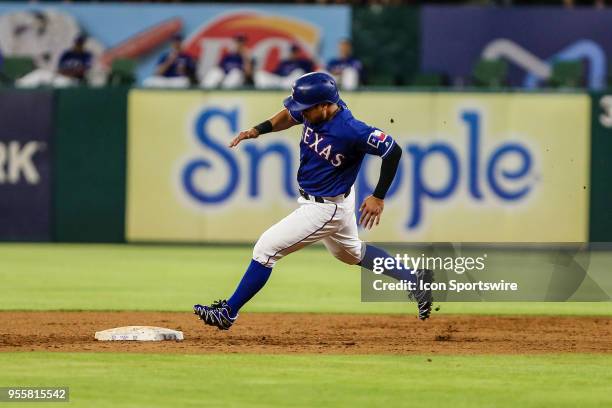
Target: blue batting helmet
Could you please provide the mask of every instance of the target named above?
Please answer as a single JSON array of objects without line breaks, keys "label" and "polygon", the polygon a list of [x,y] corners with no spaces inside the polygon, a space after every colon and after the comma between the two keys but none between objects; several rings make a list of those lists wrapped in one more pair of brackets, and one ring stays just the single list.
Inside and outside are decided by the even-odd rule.
[{"label": "blue batting helmet", "polygon": [[335,80],[331,75],[323,72],[312,72],[304,75],[297,79],[292,88],[292,95],[286,98],[283,103],[286,108],[293,111],[302,111],[321,103],[337,103],[340,99]]}]

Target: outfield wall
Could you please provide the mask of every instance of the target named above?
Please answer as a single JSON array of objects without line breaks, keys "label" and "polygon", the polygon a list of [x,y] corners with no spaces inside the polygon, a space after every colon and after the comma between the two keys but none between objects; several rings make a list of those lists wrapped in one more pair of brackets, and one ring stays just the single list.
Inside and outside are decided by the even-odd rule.
[{"label": "outfield wall", "polygon": [[[385,222],[372,231],[362,232],[365,239],[378,241],[579,242],[588,240],[588,198],[590,103],[587,95],[531,94],[499,94],[391,93],[371,92],[346,95],[346,101],[360,119],[377,126],[395,138],[405,153],[397,179],[385,201]],[[299,164],[300,127],[245,143],[233,151],[225,146],[241,128],[260,121],[279,109],[285,93],[221,93],[145,91],[131,92],[129,104],[129,132],[127,236],[128,241],[253,241],[269,226],[294,209],[297,192],[294,175]],[[369,156],[356,183],[356,195],[359,202],[373,191],[381,161]]]},{"label": "outfield wall", "polygon": [[[117,88],[26,92],[29,106],[49,106],[49,130],[28,130],[33,123],[45,124],[29,115],[9,114],[18,125],[4,126],[0,134],[0,240],[79,242],[249,242],[295,206],[300,127],[245,143],[235,151],[224,147],[234,133],[278,110],[284,93],[129,90]],[[612,212],[610,208],[611,150],[605,96],[600,94],[358,92],[344,96],[355,115],[396,137],[404,152],[399,175],[388,196],[383,224],[376,230],[363,234],[364,239],[383,241],[502,241],[541,242],[609,241],[612,236]],[[359,201],[372,191],[380,160],[368,157],[355,186]],[[16,140],[33,141],[48,139],[48,150],[11,153],[11,144]],[[34,166],[42,181],[33,189],[27,178],[28,166]],[[13,101],[14,93],[0,92],[0,101]],[[42,229],[36,233],[19,230],[24,226]],[[17,171],[16,182],[9,178]],[[47,218],[46,223],[32,216]]]},{"label": "outfield wall", "polygon": [[55,157],[53,170],[55,175],[53,209],[54,221],[53,236],[55,240],[62,242],[119,242],[124,240],[124,226],[126,162],[127,88],[87,89],[63,89],[56,93],[55,126]]},{"label": "outfield wall", "polygon": [[591,165],[590,228],[590,241],[595,242],[607,242],[612,241],[612,95],[601,93],[592,94],[591,130],[592,150]]},{"label": "outfield wall", "polygon": [[51,191],[53,179],[52,166],[54,140],[53,135],[53,94],[48,91],[28,91],[6,90],[0,93],[0,240],[31,241],[48,241],[51,237]]}]

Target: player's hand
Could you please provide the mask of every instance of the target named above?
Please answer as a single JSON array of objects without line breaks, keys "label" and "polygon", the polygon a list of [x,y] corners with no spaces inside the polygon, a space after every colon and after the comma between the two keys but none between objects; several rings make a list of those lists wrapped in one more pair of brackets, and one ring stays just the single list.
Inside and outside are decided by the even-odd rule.
[{"label": "player's hand", "polygon": [[259,131],[254,128],[252,128],[247,130],[243,131],[230,142],[228,146],[232,148],[238,145],[242,140],[256,138],[259,136]]},{"label": "player's hand", "polygon": [[367,229],[371,229],[374,225],[378,225],[380,220],[381,215],[384,209],[384,200],[375,197],[370,194],[363,202],[360,207],[361,216],[358,223]]}]

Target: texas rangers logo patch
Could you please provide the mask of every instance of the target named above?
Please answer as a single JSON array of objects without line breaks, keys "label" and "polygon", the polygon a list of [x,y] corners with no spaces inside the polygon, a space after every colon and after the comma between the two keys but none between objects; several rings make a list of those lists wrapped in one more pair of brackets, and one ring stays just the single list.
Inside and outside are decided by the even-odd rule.
[{"label": "texas rangers logo patch", "polygon": [[387,139],[387,135],[383,132],[379,130],[376,130],[369,135],[367,143],[373,147],[378,149],[379,144]]}]

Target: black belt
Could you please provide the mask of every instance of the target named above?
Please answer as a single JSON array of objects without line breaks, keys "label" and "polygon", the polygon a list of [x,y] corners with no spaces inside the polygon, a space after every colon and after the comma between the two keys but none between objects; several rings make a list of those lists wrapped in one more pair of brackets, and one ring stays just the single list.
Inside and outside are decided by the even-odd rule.
[{"label": "black belt", "polygon": [[[299,188],[299,192],[301,196],[308,200],[310,200],[311,197],[314,198],[315,202],[322,203],[324,203],[324,201],[323,197],[311,195],[305,192],[303,189]],[[344,195],[345,198],[349,196],[351,191],[350,188]]]}]

